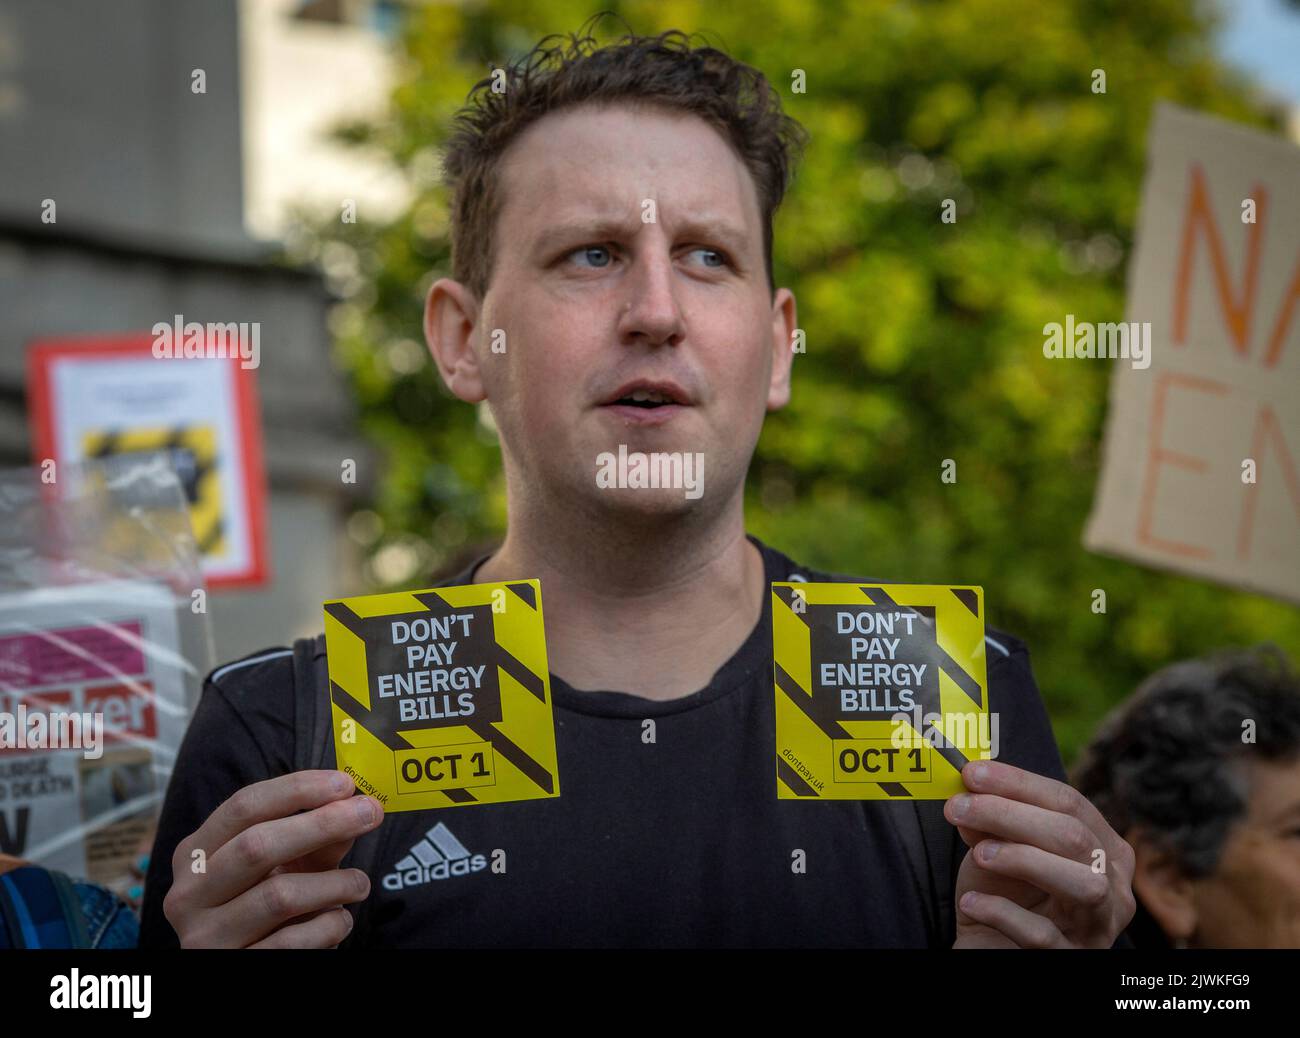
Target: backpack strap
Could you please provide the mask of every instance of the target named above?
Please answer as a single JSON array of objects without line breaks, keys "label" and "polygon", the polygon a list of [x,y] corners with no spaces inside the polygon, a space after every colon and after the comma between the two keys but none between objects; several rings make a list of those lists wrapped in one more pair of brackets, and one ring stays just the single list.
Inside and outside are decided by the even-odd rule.
[{"label": "backpack strap", "polygon": [[[332,769],[338,767],[332,734],[332,715],[324,634],[294,642],[293,657],[295,715],[294,770]],[[358,838],[340,865],[361,870],[377,885],[377,866],[386,835],[383,825]],[[370,932],[370,900],[356,906],[354,914],[356,922],[352,932],[344,942],[344,946],[363,946]]]},{"label": "backpack strap", "polygon": [[943,815],[944,801],[912,801],[912,806],[918,821],[922,840],[927,855],[931,903],[936,914],[931,946],[950,949],[956,937],[956,924],[954,900],[958,864],[964,845],[956,829]]},{"label": "backpack strap", "polygon": [[325,667],[324,634],[311,638],[296,640],[293,647],[293,661],[295,696],[294,770],[310,770],[334,766],[330,728],[330,713],[328,695],[328,679]]},{"label": "backpack strap", "polygon": [[955,918],[953,910],[955,875],[953,842],[956,832],[943,816],[943,801],[912,801],[882,805],[901,840],[915,891],[923,912],[929,948],[950,948],[955,938]]}]

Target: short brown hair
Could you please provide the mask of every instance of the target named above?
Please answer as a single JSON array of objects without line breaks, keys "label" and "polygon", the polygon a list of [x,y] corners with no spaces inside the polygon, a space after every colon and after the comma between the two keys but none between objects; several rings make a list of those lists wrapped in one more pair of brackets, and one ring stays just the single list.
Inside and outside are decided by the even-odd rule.
[{"label": "short brown hair", "polygon": [[[691,37],[675,29],[650,37],[629,35],[601,48],[587,32],[590,22],[578,34],[545,36],[530,52],[475,84],[457,116],[443,155],[444,177],[453,194],[451,209],[452,274],[482,300],[493,270],[495,220],[500,210],[499,161],[506,148],[524,129],[549,113],[587,103],[630,102],[693,114],[705,120],[735,147],[754,179],[764,225],[764,248],[769,288],[774,284],[772,268],[772,218],[788,187],[808,134],[795,120],[782,112],[779,97],[761,72],[709,46],[691,47]],[[492,91],[494,76],[499,83],[504,72],[505,91]]]}]

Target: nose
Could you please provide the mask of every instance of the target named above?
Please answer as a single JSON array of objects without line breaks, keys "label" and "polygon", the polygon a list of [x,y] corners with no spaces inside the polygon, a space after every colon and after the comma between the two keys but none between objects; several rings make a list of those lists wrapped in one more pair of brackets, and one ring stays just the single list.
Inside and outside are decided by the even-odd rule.
[{"label": "nose", "polygon": [[673,262],[667,249],[656,246],[638,252],[623,283],[625,295],[618,330],[620,343],[654,346],[678,344],[684,336],[684,317],[677,300]]}]

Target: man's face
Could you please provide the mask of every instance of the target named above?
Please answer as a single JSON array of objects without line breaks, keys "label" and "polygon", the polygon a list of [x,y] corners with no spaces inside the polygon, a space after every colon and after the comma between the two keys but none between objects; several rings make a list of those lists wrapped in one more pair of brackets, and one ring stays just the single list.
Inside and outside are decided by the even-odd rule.
[{"label": "man's face", "polygon": [[1287,764],[1259,761],[1250,763],[1250,798],[1246,815],[1231,829],[1215,874],[1194,884],[1193,898],[1196,909],[1196,944],[1208,947],[1300,948],[1300,758]]},{"label": "man's face", "polygon": [[[548,115],[525,131],[506,152],[501,173],[502,204],[495,230],[495,265],[474,338],[483,386],[501,436],[512,492],[549,495],[588,512],[665,516],[700,506],[720,509],[739,492],[766,410],[782,406],[787,400],[794,299],[784,289],[772,300],[764,267],[763,228],[756,189],[746,166],[717,132],[698,118],[647,108],[586,106]],[[653,490],[600,487],[596,479],[601,454],[618,455],[621,444],[628,453],[679,452],[702,456],[702,497],[688,498],[682,487]],[[492,352],[495,331],[504,332],[504,352]]]}]

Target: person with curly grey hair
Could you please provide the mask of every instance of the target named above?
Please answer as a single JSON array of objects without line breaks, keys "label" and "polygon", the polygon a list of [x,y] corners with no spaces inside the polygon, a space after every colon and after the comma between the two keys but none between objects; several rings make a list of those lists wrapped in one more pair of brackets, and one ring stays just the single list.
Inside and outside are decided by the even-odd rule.
[{"label": "person with curly grey hair", "polygon": [[1105,720],[1080,760],[1074,784],[1136,850],[1133,886],[1140,907],[1128,931],[1136,946],[1300,948],[1300,677],[1278,649],[1262,647],[1176,663],[1157,672]]}]

